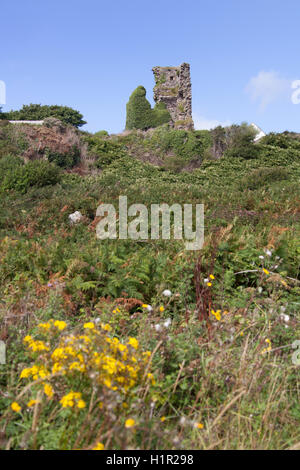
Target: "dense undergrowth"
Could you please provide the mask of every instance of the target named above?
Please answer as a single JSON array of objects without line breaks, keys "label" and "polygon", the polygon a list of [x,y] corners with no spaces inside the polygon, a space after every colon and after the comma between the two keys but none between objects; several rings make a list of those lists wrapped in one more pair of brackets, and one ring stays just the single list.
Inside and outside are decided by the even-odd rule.
[{"label": "dense undergrowth", "polygon": [[[1,144],[0,269],[0,338],[6,342],[7,365],[0,365],[0,447],[14,449],[284,449],[300,447],[299,364],[294,342],[300,339],[299,309],[300,267],[300,140],[293,134],[269,135],[258,144],[255,158],[240,158],[232,152],[217,160],[212,158],[213,135],[205,131],[189,133],[158,128],[155,132],[145,133],[134,132],[113,137],[83,135],[101,173],[84,177],[57,170],[57,181],[45,179],[44,184],[33,184],[29,167],[18,160],[20,149],[9,158],[5,152],[5,141]],[[96,240],[96,208],[101,203],[118,204],[118,195],[127,195],[129,204],[176,203],[205,203],[205,244],[200,252],[186,251],[182,241]],[[70,225],[68,215],[78,209],[85,216],[80,224]],[[198,164],[193,171],[183,171],[196,159]],[[56,166],[43,161],[45,174]]]}]

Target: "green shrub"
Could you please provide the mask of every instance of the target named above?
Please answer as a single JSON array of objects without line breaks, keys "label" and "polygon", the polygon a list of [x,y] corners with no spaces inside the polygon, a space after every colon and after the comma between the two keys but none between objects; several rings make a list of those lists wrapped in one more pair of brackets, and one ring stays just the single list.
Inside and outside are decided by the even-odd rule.
[{"label": "green shrub", "polygon": [[165,103],[161,102],[160,103],[156,103],[153,110],[152,111],[152,126],[150,127],[157,127],[169,122],[172,120],[169,112],[166,107]]},{"label": "green shrub", "polygon": [[105,140],[95,136],[89,136],[84,139],[88,142],[88,149],[90,154],[94,157],[96,157],[96,168],[104,168],[109,165],[113,162],[113,161],[128,155],[123,145],[109,140]]},{"label": "green shrub", "polygon": [[153,109],[152,109],[150,104],[146,98],[146,89],[139,85],[130,97],[126,107],[127,114],[126,119],[126,129],[130,130],[137,129],[146,130],[150,128],[154,128],[171,121],[171,117],[164,103],[157,103]]},{"label": "green shrub", "polygon": [[248,175],[241,179],[241,188],[247,189],[254,190],[274,182],[285,180],[289,178],[289,173],[285,167],[264,168],[263,167],[254,170]]},{"label": "green shrub", "polygon": [[59,119],[66,124],[70,124],[76,127],[80,127],[87,123],[82,119],[83,115],[76,110],[66,106],[52,105],[31,104],[29,105],[25,105],[19,110],[13,111],[13,110],[7,113],[3,113],[5,119],[12,120],[42,120],[48,117],[55,117]]},{"label": "green shrub", "polygon": [[268,145],[277,147],[283,149],[289,149],[300,150],[300,146],[299,135],[287,132],[286,133],[282,133],[278,134],[274,133],[271,133],[264,137],[260,142],[261,143],[265,145]]},{"label": "green shrub", "polygon": [[187,163],[186,160],[179,156],[171,156],[167,158],[164,165],[165,170],[172,171],[170,172],[178,173],[183,170],[183,169]]},{"label": "green shrub", "polygon": [[158,147],[162,152],[167,154],[171,152],[176,156],[188,161],[195,158],[201,159],[203,155],[205,146],[201,136],[197,135],[197,133],[193,131],[171,129],[167,126],[162,126],[155,131],[151,137],[150,142],[153,149]]},{"label": "green shrub", "polygon": [[20,149],[18,147],[17,143],[13,141],[13,140],[11,136],[11,131],[13,126],[7,121],[5,120],[0,120],[0,158],[1,158],[8,155],[12,155],[12,154],[16,155],[18,154]]},{"label": "green shrub", "polygon": [[0,138],[0,159],[8,155],[15,155],[18,153],[17,150],[16,146],[11,143],[11,142],[5,140],[1,140]]},{"label": "green shrub", "polygon": [[54,152],[49,149],[46,150],[45,155],[46,156],[48,161],[51,162],[55,163],[57,165],[62,168],[72,168],[77,165],[80,161],[80,151],[77,146],[73,146],[72,150],[66,153],[64,153]]},{"label": "green shrub", "polygon": [[211,147],[212,143],[212,139],[211,132],[208,130],[197,130],[192,132],[194,133],[194,134],[198,141],[198,142],[200,141],[204,150],[208,149]]},{"label": "green shrub", "polygon": [[247,125],[246,123],[242,123],[240,126],[236,125],[233,125],[225,129],[225,134],[226,150],[224,154],[225,157],[234,157],[246,159],[250,159],[257,158],[259,152],[259,148],[254,144],[254,140],[256,132],[252,127]]},{"label": "green shrub", "polygon": [[258,158],[259,150],[254,143],[256,132],[253,128],[246,123],[242,123],[241,125],[234,125],[223,128],[224,127],[219,126],[211,131],[212,141],[212,145],[211,152],[212,156],[218,159],[222,157],[221,156],[247,159]]},{"label": "green shrub", "polygon": [[257,158],[259,153],[259,149],[256,145],[251,142],[249,142],[245,141],[243,145],[242,142],[240,145],[234,146],[231,148],[225,151],[224,156],[226,157],[230,157],[248,159],[252,159]]},{"label": "green shrub", "polygon": [[0,161],[0,183],[4,178],[7,173],[14,170],[15,168],[22,167],[20,166],[24,165],[24,161],[21,158],[14,155],[8,155],[6,156],[1,158]]},{"label": "green shrub", "polygon": [[94,134],[95,137],[104,137],[109,136],[109,133],[105,130],[101,130],[95,133]]},{"label": "green shrub", "polygon": [[128,102],[126,106],[126,113],[127,111],[126,120],[126,129],[130,130],[133,129],[140,129],[145,130],[152,127],[152,111],[151,106],[149,102],[146,98],[146,89],[142,86],[138,86],[131,95]]},{"label": "green shrub", "polygon": [[268,164],[266,165],[272,164],[270,165],[282,166],[289,165],[294,163],[298,163],[300,160],[300,150],[292,148],[281,148],[276,146],[270,145],[264,145],[260,140],[259,144],[255,144],[259,150],[259,160],[264,161]]},{"label": "green shrub", "polygon": [[2,191],[13,190],[25,194],[31,186],[42,187],[48,185],[54,185],[60,180],[60,169],[55,165],[42,160],[35,160],[37,161],[30,162],[25,165],[18,165],[8,170],[3,179],[0,187]]}]

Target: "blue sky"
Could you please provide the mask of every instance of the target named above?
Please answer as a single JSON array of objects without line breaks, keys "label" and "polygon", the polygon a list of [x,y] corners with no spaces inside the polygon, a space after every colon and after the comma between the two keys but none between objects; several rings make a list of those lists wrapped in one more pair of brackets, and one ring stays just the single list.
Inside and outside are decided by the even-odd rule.
[{"label": "blue sky", "polygon": [[34,103],[67,105],[79,110],[88,122],[84,129],[94,132],[103,129],[113,133],[124,130],[128,97],[138,85],[146,86],[148,99],[152,104],[153,75],[151,70],[154,65],[168,66],[189,62],[191,66],[194,120],[197,128],[210,127],[219,123],[256,122],[265,132],[291,130],[300,132],[300,105],[292,104],[291,82],[300,79],[299,43],[300,4],[299,0],[215,0],[153,0],[149,1],[125,0],[16,0],[2,2],[0,8],[1,26],[0,79],[6,83],[6,104],[2,110],[17,109],[24,104]]}]

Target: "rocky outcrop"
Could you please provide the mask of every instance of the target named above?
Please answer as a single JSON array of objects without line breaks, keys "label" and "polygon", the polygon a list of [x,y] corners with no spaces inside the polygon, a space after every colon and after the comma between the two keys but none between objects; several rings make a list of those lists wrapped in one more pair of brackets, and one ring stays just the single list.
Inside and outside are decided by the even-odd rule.
[{"label": "rocky outcrop", "polygon": [[52,152],[60,154],[67,154],[76,148],[80,151],[81,157],[85,152],[85,146],[82,142],[80,132],[74,127],[70,125],[64,125],[60,120],[53,118],[48,118],[43,121],[43,125],[36,125],[25,123],[20,123],[11,127],[10,138],[13,142],[22,143],[22,157],[26,161],[43,158],[47,152]]},{"label": "rocky outcrop", "polygon": [[155,77],[154,98],[155,103],[164,102],[170,114],[175,128],[192,130],[194,126],[192,116],[192,98],[190,72],[190,64],[184,63],[177,67],[155,67],[152,69]]}]

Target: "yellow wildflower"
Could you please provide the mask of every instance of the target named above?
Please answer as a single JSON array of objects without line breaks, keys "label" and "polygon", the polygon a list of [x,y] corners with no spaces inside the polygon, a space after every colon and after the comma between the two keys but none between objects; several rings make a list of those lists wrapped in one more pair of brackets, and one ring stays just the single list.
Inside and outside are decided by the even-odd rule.
[{"label": "yellow wildflower", "polygon": [[39,371],[39,374],[40,378],[44,378],[48,376],[49,374],[49,372],[43,367],[41,367]]},{"label": "yellow wildflower", "polygon": [[17,402],[13,402],[11,405],[11,409],[17,413],[21,411],[21,407]]},{"label": "yellow wildflower", "polygon": [[97,444],[92,450],[104,450],[104,446],[103,443],[99,442]]},{"label": "yellow wildflower", "polygon": [[20,375],[20,378],[28,378],[31,374],[31,368],[26,368],[24,369],[23,369]]},{"label": "yellow wildflower", "polygon": [[127,419],[125,423],[125,427],[128,428],[132,428],[135,424],[135,420],[130,418],[131,419]]},{"label": "yellow wildflower", "polygon": [[163,415],[160,419],[161,422],[164,422],[166,419],[165,415],[164,417]]},{"label": "yellow wildflower", "polygon": [[214,280],[215,279],[214,275],[211,274],[209,277],[210,277],[210,279]]},{"label": "yellow wildflower", "polygon": [[154,377],[152,373],[148,373],[147,376],[151,381],[152,385],[155,385],[155,381]]},{"label": "yellow wildflower", "polygon": [[137,349],[139,345],[139,344],[138,340],[132,337],[130,337],[128,343],[130,345],[135,349]]},{"label": "yellow wildflower", "polygon": [[49,347],[47,347],[45,343],[42,341],[36,340],[38,341],[29,341],[28,347],[34,351],[34,352],[41,351],[49,351]]},{"label": "yellow wildflower", "polygon": [[215,316],[216,320],[219,321],[221,320],[221,310],[216,310],[218,311],[211,310],[212,315]]},{"label": "yellow wildflower", "polygon": [[164,312],[164,310],[165,310],[163,306],[160,306],[159,310],[161,311],[159,312]]},{"label": "yellow wildflower", "polygon": [[64,358],[64,349],[62,348],[56,348],[53,352],[51,356],[52,359],[54,360],[58,360]]},{"label": "yellow wildflower", "polygon": [[47,331],[51,328],[51,324],[49,322],[47,323],[41,323],[37,326],[41,329],[43,329]]},{"label": "yellow wildflower", "polygon": [[269,275],[271,273],[266,269],[264,267],[263,272],[267,275]]},{"label": "yellow wildflower", "polygon": [[195,425],[194,423],[195,428],[199,429],[203,429],[204,427],[205,426],[201,423],[196,422]]},{"label": "yellow wildflower", "polygon": [[86,329],[94,329],[95,327],[94,323],[92,322],[89,322],[85,323],[83,327]]},{"label": "yellow wildflower", "polygon": [[77,404],[77,407],[81,409],[84,408],[85,408],[86,404],[85,404],[84,400],[79,400]]},{"label": "yellow wildflower", "polygon": [[123,351],[127,350],[127,347],[124,345],[120,343],[118,346],[118,348],[120,352],[125,352]]},{"label": "yellow wildflower", "polygon": [[266,339],[265,342],[270,345],[268,347],[263,349],[261,353],[262,354],[266,354],[264,353],[272,351],[272,346],[271,341],[270,339]]},{"label": "yellow wildflower", "polygon": [[52,374],[54,374],[58,372],[62,369],[62,365],[61,365],[57,362],[55,362],[52,368]]},{"label": "yellow wildflower", "polygon": [[[81,393],[71,391],[71,392],[64,396],[60,401],[60,402],[64,408],[69,407],[73,407],[74,405],[74,400],[78,401],[77,405],[79,408],[83,408],[85,406],[85,402],[82,400],[81,399]],[[84,406],[78,406],[79,403]]]},{"label": "yellow wildflower", "polygon": [[50,399],[54,394],[54,392],[52,386],[49,384],[45,384],[44,387],[44,392]]},{"label": "yellow wildflower", "polygon": [[66,322],[57,320],[57,321],[54,322],[54,326],[58,328],[58,330],[62,331],[63,330],[67,327],[67,323]]},{"label": "yellow wildflower", "polygon": [[31,400],[27,403],[27,407],[30,408],[34,406],[37,402],[37,400]]}]

